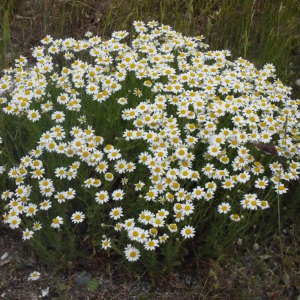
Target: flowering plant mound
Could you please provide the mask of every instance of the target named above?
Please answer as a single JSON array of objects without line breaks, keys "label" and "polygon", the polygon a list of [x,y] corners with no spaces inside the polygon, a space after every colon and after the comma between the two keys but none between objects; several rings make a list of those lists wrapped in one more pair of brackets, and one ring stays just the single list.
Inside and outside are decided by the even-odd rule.
[{"label": "flowering plant mound", "polygon": [[[111,40],[104,41],[88,32],[82,41],[71,38],[55,40],[49,35],[32,51],[37,63],[31,68],[26,67],[27,59],[21,56],[16,62],[15,67],[5,70],[0,82],[0,101],[3,106],[2,118],[23,128],[24,134],[15,150],[9,151],[9,126],[0,129],[7,155],[2,154],[2,177],[9,166],[8,175],[14,183],[3,181],[1,198],[6,203],[3,219],[11,228],[22,228],[23,239],[57,248],[57,242],[71,241],[75,245],[76,239],[85,240],[84,234],[88,233],[93,245],[122,254],[129,261],[136,261],[141,257],[153,257],[154,250],[166,256],[178,256],[186,239],[201,238],[202,226],[207,221],[209,226],[219,212],[230,223],[243,222],[250,216],[268,208],[276,195],[286,193],[289,181],[297,179],[299,171],[299,100],[290,100],[291,90],[276,78],[274,65],[266,64],[260,71],[243,58],[229,61],[230,51],[207,51],[208,46],[202,42],[203,37],[186,37],[165,25],[160,26],[155,22],[144,23],[136,20],[133,25],[138,35],[128,44],[122,41],[129,39],[126,31],[113,32]],[[19,164],[13,165],[13,156],[20,156]]]}]

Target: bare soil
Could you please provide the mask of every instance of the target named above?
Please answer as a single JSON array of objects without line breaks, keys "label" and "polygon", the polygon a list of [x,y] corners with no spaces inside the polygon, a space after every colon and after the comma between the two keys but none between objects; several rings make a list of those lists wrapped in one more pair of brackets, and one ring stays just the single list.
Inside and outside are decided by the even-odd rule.
[{"label": "bare soil", "polygon": [[[135,278],[126,271],[119,263],[107,258],[99,257],[84,261],[77,260],[67,271],[62,271],[56,272],[52,269],[42,264],[36,256],[33,250],[22,240],[20,235],[1,225],[0,228],[0,255],[2,259],[0,261],[0,298],[11,300],[19,300],[24,299],[28,300],[43,299],[76,299],[80,300],[91,299],[181,299],[198,299],[198,285],[193,274],[171,274],[166,278],[161,278],[155,283],[143,278]],[[84,271],[91,274],[91,280],[84,286],[78,286],[78,278]],[[32,271],[37,271],[41,273],[41,278],[35,281],[28,280],[28,276]]]},{"label": "bare soil", "polygon": [[[105,256],[94,256],[86,260],[77,260],[66,270],[61,270],[57,272],[50,267],[43,264],[28,245],[22,241],[21,235],[0,224],[0,298],[10,300],[29,300],[44,299],[55,300],[74,299],[78,300],[103,299],[136,299],[140,300],[149,299],[195,300],[206,299],[264,299],[281,300],[300,299],[300,278],[299,233],[295,226],[291,226],[282,237],[284,252],[285,271],[283,270],[278,241],[275,237],[261,245],[257,245],[252,249],[248,249],[242,245],[234,245],[230,254],[225,256],[219,262],[211,260],[207,261],[195,260],[187,261],[175,271],[167,275],[152,279],[145,274],[140,276],[129,274],[126,269],[122,267],[122,263]],[[85,272],[91,275],[89,281],[83,286],[79,286],[79,277]],[[40,279],[35,281],[29,281],[28,276],[33,270],[41,273]]]}]

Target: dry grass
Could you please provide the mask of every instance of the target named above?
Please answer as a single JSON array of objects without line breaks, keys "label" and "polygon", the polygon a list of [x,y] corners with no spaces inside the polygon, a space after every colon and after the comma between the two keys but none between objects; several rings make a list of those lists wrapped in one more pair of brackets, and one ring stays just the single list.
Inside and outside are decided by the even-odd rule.
[{"label": "dry grass", "polygon": [[[0,24],[2,31],[0,46],[2,57],[0,68],[7,66],[18,54],[28,55],[31,47],[36,46],[45,35],[49,34],[57,38],[71,37],[80,38],[87,30],[104,38],[108,37],[115,30],[124,30],[133,31],[131,25],[133,20],[139,19],[144,21],[155,20],[171,26],[176,30],[188,35],[204,35],[208,44],[214,49],[230,49],[234,58],[241,56],[257,64],[258,67],[267,62],[272,63],[276,66],[278,75],[287,84],[292,84],[295,80],[300,67],[300,58],[299,54],[300,44],[300,9],[299,0],[273,1],[269,2],[249,0],[242,2],[235,0],[203,0],[199,1],[185,0],[155,0],[151,1],[139,0],[135,1],[125,0],[83,0],[79,1],[71,0],[3,0],[0,6]],[[7,56],[7,51],[11,53],[11,58]]]}]

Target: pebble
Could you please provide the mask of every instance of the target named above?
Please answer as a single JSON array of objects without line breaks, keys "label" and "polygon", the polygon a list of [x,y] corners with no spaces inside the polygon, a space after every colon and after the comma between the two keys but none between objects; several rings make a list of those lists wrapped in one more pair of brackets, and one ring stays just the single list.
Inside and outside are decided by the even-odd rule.
[{"label": "pebble", "polygon": [[0,258],[1,261],[5,259],[10,255],[8,254],[10,253],[6,252],[1,256],[1,260]]},{"label": "pebble", "polygon": [[87,286],[87,285],[91,279],[91,274],[88,272],[84,271],[82,272],[76,277],[75,282],[75,283],[78,287],[82,287]]}]

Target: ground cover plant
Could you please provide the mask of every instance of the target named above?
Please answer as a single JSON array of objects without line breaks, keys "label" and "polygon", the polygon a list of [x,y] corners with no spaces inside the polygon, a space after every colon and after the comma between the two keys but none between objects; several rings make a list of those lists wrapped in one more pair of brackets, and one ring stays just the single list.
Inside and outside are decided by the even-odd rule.
[{"label": "ground cover plant", "polygon": [[[277,24],[266,37],[269,45],[275,45],[281,40],[287,41],[270,59],[275,64],[265,64],[269,50],[253,52],[253,19],[263,11],[262,7],[249,2],[240,14],[245,24],[229,32],[239,32],[239,43],[229,50],[219,50],[228,44],[220,39],[211,48],[206,43],[215,37],[210,27],[218,25],[226,31],[219,18],[226,10],[208,5],[202,12],[201,18],[209,12],[205,39],[195,33],[196,22],[185,28],[183,23],[175,29],[154,21],[134,21],[129,29],[120,31],[112,20],[117,16],[111,14],[111,24],[115,29],[103,36],[90,32],[75,39],[63,37],[63,23],[60,31],[45,37],[33,50],[33,61],[28,55],[15,58],[15,65],[5,70],[1,82],[2,112],[1,116],[2,156],[2,210],[5,223],[22,231],[24,240],[33,246],[45,262],[59,268],[66,267],[78,257],[89,257],[103,251],[117,257],[123,257],[123,262],[131,271],[139,273],[145,269],[152,275],[168,271],[188,259],[188,255],[219,260],[227,249],[240,238],[245,242],[261,241],[281,230],[281,204],[297,207],[296,201],[286,202],[284,197],[297,189],[298,165],[298,100],[292,100],[291,89],[282,84],[281,77],[288,81],[291,77],[282,60],[284,49],[293,47],[294,39],[282,36],[283,21],[288,10],[281,6],[271,11],[278,9]],[[8,6],[4,25],[5,33],[1,45],[10,48],[7,20],[13,8]],[[186,5],[185,16],[195,15],[196,7]],[[64,16],[68,3],[57,7]],[[295,20],[291,19],[285,29],[292,29]],[[256,65],[244,57],[256,56]],[[252,17],[243,19],[247,8]],[[38,278],[39,273],[32,273],[31,279]],[[139,2],[136,10],[142,10],[143,4]],[[74,5],[70,15],[77,13]],[[289,191],[290,182],[296,182]]]},{"label": "ground cover plant", "polygon": [[[35,249],[51,260],[66,262],[77,257],[80,251],[75,251],[84,233],[88,233],[96,250],[103,249],[122,254],[128,262],[143,261],[138,264],[151,272],[158,271],[163,259],[166,271],[177,265],[187,253],[185,241],[195,238],[197,248],[203,243],[212,247],[225,230],[228,243],[231,235],[248,231],[249,219],[258,218],[286,192],[289,181],[298,179],[298,101],[290,99],[291,90],[276,78],[274,65],[267,64],[260,70],[247,60],[240,58],[232,62],[226,58],[231,54],[228,50],[210,51],[202,41],[203,37],[187,37],[155,21],[150,22],[134,21],[137,36],[129,45],[122,42],[129,34],[125,31],[114,32],[110,40],[104,41],[88,32],[84,40],[64,39],[55,40],[47,35],[33,52],[38,64],[26,71],[26,57],[16,59],[15,68],[6,69],[1,79],[1,102],[4,107],[3,126],[22,131],[22,155],[19,164],[8,167],[8,177],[14,180],[16,187],[2,192],[2,199],[7,202],[4,220],[11,228],[23,228],[23,240],[31,240]],[[20,151],[6,151],[3,155],[3,174],[5,163],[20,155]],[[9,130],[2,139],[11,143],[15,140]],[[217,229],[212,225],[219,218],[223,219]]]}]

